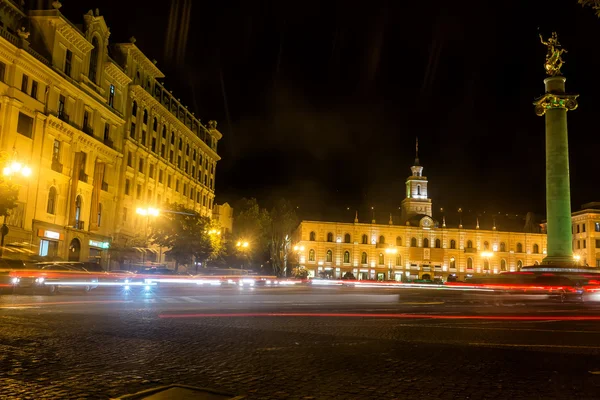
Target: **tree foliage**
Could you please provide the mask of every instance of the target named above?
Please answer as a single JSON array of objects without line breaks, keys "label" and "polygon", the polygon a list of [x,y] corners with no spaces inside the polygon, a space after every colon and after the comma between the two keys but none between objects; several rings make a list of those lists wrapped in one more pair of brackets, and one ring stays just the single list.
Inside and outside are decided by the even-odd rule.
[{"label": "tree foliage", "polygon": [[246,241],[250,244],[248,249],[235,249],[238,253],[241,251],[248,257],[249,261],[259,258],[267,252],[269,248],[269,231],[271,224],[271,218],[266,209],[260,207],[255,198],[243,198],[234,205],[234,215],[233,230],[235,233],[234,241]]},{"label": "tree foliage", "polygon": [[[3,174],[0,174],[0,216],[5,216],[9,215],[11,210],[17,207],[18,194],[19,190],[17,185],[13,184],[10,180],[6,179]],[[7,155],[0,153],[0,173],[8,164],[9,160]]]},{"label": "tree foliage", "polygon": [[190,265],[194,262],[200,262],[204,263],[213,256],[214,252],[213,244],[209,232],[211,226],[211,222],[209,218],[202,216],[193,210],[187,209],[182,205],[174,204],[167,209],[162,211],[160,216],[156,217],[151,223],[151,228],[150,241],[154,244],[167,248],[165,254],[174,258],[177,264],[185,264]]},{"label": "tree foliage", "polygon": [[292,242],[292,233],[298,223],[295,209],[289,201],[282,198],[276,201],[270,213],[271,219],[271,224],[269,246],[270,259],[273,270],[278,275],[282,274],[287,275],[288,271],[288,261],[290,249]]},{"label": "tree foliage", "polygon": [[600,0],[578,0],[578,3],[582,5],[584,7],[591,7],[595,12],[598,17],[600,17]]}]

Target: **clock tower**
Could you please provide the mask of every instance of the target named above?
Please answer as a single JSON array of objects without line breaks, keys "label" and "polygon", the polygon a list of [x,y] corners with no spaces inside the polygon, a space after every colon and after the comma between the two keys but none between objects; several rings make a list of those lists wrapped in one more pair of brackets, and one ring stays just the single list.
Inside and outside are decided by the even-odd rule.
[{"label": "clock tower", "polygon": [[416,143],[416,156],[414,164],[411,168],[412,175],[407,178],[406,185],[406,195],[401,204],[401,213],[402,221],[405,222],[414,215],[426,215],[432,218],[432,203],[427,194],[427,177],[423,176],[423,168],[420,164],[418,156],[418,137]]}]

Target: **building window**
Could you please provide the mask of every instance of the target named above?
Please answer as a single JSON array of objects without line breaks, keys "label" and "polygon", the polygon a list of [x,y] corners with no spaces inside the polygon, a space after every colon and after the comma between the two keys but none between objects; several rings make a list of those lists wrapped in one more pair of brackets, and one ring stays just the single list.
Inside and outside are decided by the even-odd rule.
[{"label": "building window", "polygon": [[149,170],[148,174],[150,178],[154,178],[154,166],[153,164],[149,164]]},{"label": "building window", "polygon": [[517,243],[516,248],[516,252],[518,253],[522,253],[523,251],[523,247],[521,243]]},{"label": "building window", "polygon": [[523,266],[523,264],[522,260],[518,260],[517,263],[517,271],[520,271]]},{"label": "building window", "polygon": [[156,133],[158,126],[158,121],[156,117],[153,120],[153,131],[155,131]]},{"label": "building window", "polygon": [[96,79],[97,75],[98,62],[99,54],[99,43],[97,37],[94,37],[92,40],[93,49],[91,50],[90,59],[89,79],[94,83],[97,83]]},{"label": "building window", "polygon": [[108,104],[110,107],[114,107],[115,89],[114,85],[112,84],[111,84],[109,89],[109,93]]},{"label": "building window", "polygon": [[450,242],[450,249],[456,249],[456,242],[453,238]]},{"label": "building window", "polygon": [[126,222],[127,220],[127,212],[128,210],[125,206],[123,209],[123,222]]},{"label": "building window", "polygon": [[500,245],[500,252],[506,252],[506,244],[503,242],[501,242]]},{"label": "building window", "polygon": [[65,63],[64,73],[68,76],[70,77],[71,76],[72,60],[72,51],[68,49],[66,50]]},{"label": "building window", "polygon": [[485,241],[484,244],[484,250],[489,250],[489,242]]},{"label": "building window", "polygon": [[137,102],[135,101],[133,101],[132,105],[132,109],[131,113],[133,117],[137,116]]},{"label": "building window", "polygon": [[333,233],[329,232],[327,235],[327,242],[333,242]]},{"label": "building window", "polygon": [[163,125],[162,134],[162,138],[165,139],[166,139],[167,135],[167,130],[166,125]]},{"label": "building window", "polygon": [[59,95],[58,110],[58,118],[62,120],[65,120],[66,118],[65,106],[66,100],[63,94]]},{"label": "building window", "polygon": [[378,261],[379,265],[384,265],[384,257],[383,253],[379,253]]},{"label": "building window", "polygon": [[428,238],[424,238],[423,241],[423,248],[429,248],[429,240]]},{"label": "building window", "polygon": [[309,262],[314,262],[315,260],[315,253],[314,249],[310,249],[309,252]]},{"label": "building window", "polygon": [[138,166],[138,171],[141,173],[145,172],[144,171],[144,161],[143,159],[139,159]]},{"label": "building window", "polygon": [[173,145],[175,144],[175,135],[173,131],[170,138],[170,142],[172,146]]},{"label": "building window", "polygon": [[166,149],[165,144],[161,144],[160,155],[163,159],[165,156],[165,151]]},{"label": "building window", "polygon": [[1,82],[5,82],[5,78],[6,64],[2,62],[0,62],[0,80]]},{"label": "building window", "polygon": [[595,232],[600,232],[600,222],[595,222]]},{"label": "building window", "polygon": [[130,193],[130,180],[128,179],[125,180],[125,184],[124,191],[125,195],[129,195]]},{"label": "building window", "polygon": [[347,243],[351,243],[351,235],[348,233],[346,233],[344,237],[344,242]]},{"label": "building window", "polygon": [[349,251],[345,251],[344,254],[343,262],[347,264],[351,263],[350,262],[350,255]]},{"label": "building window", "polygon": [[20,134],[29,138],[32,138],[33,132],[33,118],[27,115],[20,112],[19,113],[17,127],[17,132]]},{"label": "building window", "polygon": [[192,165],[191,172],[192,177],[195,177],[195,172],[196,174],[195,168],[195,167],[196,166]]},{"label": "building window", "polygon": [[101,226],[102,214],[102,203],[99,203],[98,205],[97,222],[97,226],[99,227]]},{"label": "building window", "polygon": [[38,82],[34,80],[32,81],[31,96],[32,98],[37,99]]},{"label": "building window", "polygon": [[399,255],[396,256],[396,261],[395,265],[397,266],[401,266],[401,256]]},{"label": "building window", "polygon": [[583,241],[583,248],[586,249],[586,239],[583,239],[582,243]]},{"label": "building window", "polygon": [[141,184],[137,184],[136,195],[136,199],[139,200],[141,199],[142,191],[142,186]]},{"label": "building window", "polygon": [[577,249],[580,249],[581,248],[581,244],[580,240],[577,240]]},{"label": "building window", "polygon": [[169,162],[172,163],[173,163],[174,155],[174,154],[173,150],[170,150],[169,158]]},{"label": "building window", "polygon": [[170,173],[167,177],[167,184],[168,188],[171,188],[171,177]]},{"label": "building window", "polygon": [[450,260],[450,264],[449,268],[452,269],[456,269],[456,261],[454,257],[453,256]]},{"label": "building window", "polygon": [[190,147],[189,144],[186,144],[186,150],[185,152],[186,156],[189,156],[190,151]]},{"label": "building window", "polygon": [[22,79],[21,91],[25,93],[29,92],[28,91],[28,81],[29,77],[25,74],[23,74]]},{"label": "building window", "polygon": [[187,174],[189,171],[189,163],[186,159],[185,164],[185,165],[184,169]]},{"label": "building window", "polygon": [[580,226],[578,223],[576,226],[576,232],[579,233],[580,233]]},{"label": "building window", "polygon": [[55,187],[51,187],[49,191],[47,205],[47,213],[52,215],[56,214],[57,193],[56,189]]},{"label": "building window", "polygon": [[412,239],[411,237],[411,247],[417,247],[417,239],[413,237]]},{"label": "building window", "polygon": [[385,238],[382,234],[379,238],[379,243],[381,244],[385,244]]},{"label": "building window", "polygon": [[127,161],[127,166],[132,167],[132,162],[133,156],[131,151],[128,152]]},{"label": "building window", "polygon": [[181,152],[183,145],[183,143],[181,138],[180,137],[178,144],[178,150],[180,150]]},{"label": "building window", "polygon": [[533,247],[533,253],[535,254],[539,254],[539,246],[538,244],[534,244]]},{"label": "building window", "polygon": [[421,195],[421,185],[418,184],[417,187],[417,195]]},{"label": "building window", "polygon": [[107,122],[106,121],[104,128],[104,132],[103,139],[105,143],[105,144],[110,141],[110,124]]},{"label": "building window", "polygon": [[489,262],[490,261],[486,259],[485,261],[484,259],[484,265],[483,267],[484,271],[489,271],[490,267]]},{"label": "building window", "polygon": [[311,231],[309,235],[309,240],[311,241],[315,241],[316,239],[316,233],[313,231]]},{"label": "building window", "polygon": [[90,133],[90,113],[88,110],[84,110],[83,125],[84,130],[86,133]]},{"label": "building window", "polygon": [[467,247],[468,249],[472,249],[473,247],[473,242],[470,240],[468,240],[467,243]]},{"label": "building window", "polygon": [[468,258],[467,261],[467,269],[473,269],[473,262],[472,258]]},{"label": "building window", "polygon": [[501,271],[505,271],[507,270],[506,267],[506,261],[507,260],[503,259],[501,261],[500,269]]},{"label": "building window", "polygon": [[402,246],[402,240],[400,236],[399,235],[396,239],[396,246]]},{"label": "building window", "polygon": [[181,156],[178,156],[177,161],[177,167],[180,168],[181,168],[181,163],[182,159]]},{"label": "building window", "polygon": [[141,135],[141,144],[144,146],[146,146],[146,131],[144,130],[142,130]]},{"label": "building window", "polygon": [[366,251],[365,253],[364,251],[361,255],[361,264],[367,264],[368,260]]},{"label": "building window", "polygon": [[148,121],[148,113],[147,109],[144,109],[143,114],[143,124],[147,125]]},{"label": "building window", "polygon": [[435,248],[441,248],[441,243],[440,239],[436,239],[435,242]]},{"label": "building window", "polygon": [[158,179],[159,183],[163,183],[163,171],[161,168],[158,173]]},{"label": "building window", "polygon": [[331,263],[332,261],[332,252],[331,250],[327,250],[326,257],[326,262]]},{"label": "building window", "polygon": [[152,137],[151,144],[151,150],[154,154],[156,151],[156,138],[154,137]]},{"label": "building window", "polygon": [[361,239],[362,244],[368,244],[368,236],[365,234],[362,235],[362,241]]},{"label": "building window", "polygon": [[582,225],[582,232],[585,233],[586,231],[586,225],[584,222]]},{"label": "building window", "polygon": [[130,137],[135,139],[136,125],[133,121],[131,124],[130,135]]},{"label": "building window", "polygon": [[53,147],[52,162],[55,163],[59,163],[60,161],[60,150],[61,144],[59,140],[55,139],[54,140]]},{"label": "building window", "polygon": [[[176,192],[179,192],[179,181],[180,180],[176,179],[175,184],[175,188]],[[204,205],[206,205],[205,203]],[[205,199],[206,201],[206,198]]]},{"label": "building window", "polygon": [[78,226],[82,216],[82,198],[79,194],[76,198],[75,203],[75,217],[76,225]]}]

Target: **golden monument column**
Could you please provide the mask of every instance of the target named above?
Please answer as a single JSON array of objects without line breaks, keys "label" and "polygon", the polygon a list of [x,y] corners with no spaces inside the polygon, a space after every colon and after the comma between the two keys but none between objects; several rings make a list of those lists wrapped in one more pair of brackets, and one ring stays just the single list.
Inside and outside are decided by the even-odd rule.
[{"label": "golden monument column", "polygon": [[557,34],[554,32],[550,38],[545,41],[540,34],[541,42],[548,48],[544,66],[548,77],[544,80],[545,86],[545,94],[534,102],[536,115],[545,117],[546,189],[547,237],[547,255],[541,264],[546,266],[567,267],[574,266],[572,246],[572,233],[568,142],[567,119],[567,111],[576,109],[578,105],[577,100],[578,94],[565,94],[565,77],[561,75],[561,68],[563,64],[562,55],[567,52],[558,42]]}]

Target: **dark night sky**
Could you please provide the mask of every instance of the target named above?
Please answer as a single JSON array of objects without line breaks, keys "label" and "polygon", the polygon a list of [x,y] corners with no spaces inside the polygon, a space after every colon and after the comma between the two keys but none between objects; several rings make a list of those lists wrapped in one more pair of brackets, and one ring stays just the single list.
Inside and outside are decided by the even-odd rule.
[{"label": "dark night sky", "polygon": [[[111,28],[113,43],[136,35],[138,45],[167,75],[166,84],[206,121],[216,118],[224,135],[219,151],[223,159],[217,167],[217,201],[231,201],[242,195],[266,200],[281,194],[297,204],[305,217],[333,217],[346,208],[365,210],[373,205],[379,210],[397,209],[404,194],[404,182],[414,158],[414,137],[419,136],[421,162],[430,181],[429,193],[436,208],[471,208],[479,210],[544,213],[544,120],[534,114],[532,100],[543,93],[545,47],[539,43],[538,29],[547,37],[555,29],[568,52],[564,69],[568,91],[581,93],[579,110],[569,113],[572,202],[574,210],[587,201],[600,200],[597,157],[598,137],[595,117],[599,104],[598,89],[600,21],[591,9],[582,9],[575,0],[519,0],[463,2],[370,2],[352,7],[346,2],[308,1],[193,1],[192,14],[185,65],[173,65],[163,58],[170,1],[64,1],[62,11],[77,24],[85,11],[97,6]],[[222,75],[227,101],[223,98]]]}]

